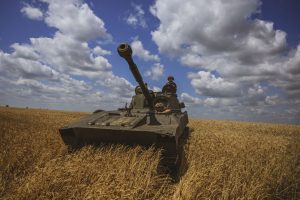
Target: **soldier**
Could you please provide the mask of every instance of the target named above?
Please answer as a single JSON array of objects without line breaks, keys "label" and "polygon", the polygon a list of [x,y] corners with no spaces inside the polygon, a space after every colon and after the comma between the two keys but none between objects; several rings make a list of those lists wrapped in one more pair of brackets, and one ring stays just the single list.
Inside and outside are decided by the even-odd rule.
[{"label": "soldier", "polygon": [[165,104],[167,103],[159,102],[155,104],[155,109],[157,113],[168,113],[172,112],[172,108],[171,110],[168,105]]},{"label": "soldier", "polygon": [[174,81],[174,77],[170,75],[167,79],[168,81],[164,86],[162,90],[163,93],[171,93],[176,94],[177,90],[177,87],[175,82]]}]

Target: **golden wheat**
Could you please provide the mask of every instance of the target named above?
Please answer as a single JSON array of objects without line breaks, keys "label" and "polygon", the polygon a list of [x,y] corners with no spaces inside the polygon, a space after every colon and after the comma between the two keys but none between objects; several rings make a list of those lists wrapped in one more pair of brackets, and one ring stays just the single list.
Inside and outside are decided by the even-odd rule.
[{"label": "golden wheat", "polygon": [[191,120],[189,126],[193,130],[185,147],[186,161],[183,166],[181,180],[177,183],[173,183],[167,175],[158,173],[157,168],[160,157],[160,150],[151,148],[145,149],[141,147],[128,147],[119,145],[96,148],[89,146],[85,147],[78,151],[69,154],[59,135],[58,128],[75,119],[86,115],[86,113],[78,113],[33,109],[4,108],[0,107],[0,199],[7,199],[299,199],[300,169],[300,126],[208,120]]}]

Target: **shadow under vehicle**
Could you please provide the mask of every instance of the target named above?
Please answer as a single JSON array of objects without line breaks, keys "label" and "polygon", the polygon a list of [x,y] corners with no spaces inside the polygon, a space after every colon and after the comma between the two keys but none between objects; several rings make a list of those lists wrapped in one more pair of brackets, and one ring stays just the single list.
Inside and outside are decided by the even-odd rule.
[{"label": "shadow under vehicle", "polygon": [[131,48],[128,44],[124,43],[119,45],[117,49],[120,56],[126,60],[133,75],[138,84],[135,89],[135,93],[129,106],[124,108],[120,108],[114,111],[109,111],[97,110],[92,114],[69,124],[59,129],[60,134],[65,144],[73,148],[78,148],[88,144],[92,144],[96,145],[109,143],[133,145],[154,146],[162,149],[162,153],[161,166],[173,174],[178,174],[178,170],[182,164],[183,156],[183,146],[189,133],[188,125],[188,116],[186,111],[183,112],[184,104],[179,102],[176,93],[166,90],[163,92],[154,92],[148,89],[137,67],[132,58],[132,52]]}]

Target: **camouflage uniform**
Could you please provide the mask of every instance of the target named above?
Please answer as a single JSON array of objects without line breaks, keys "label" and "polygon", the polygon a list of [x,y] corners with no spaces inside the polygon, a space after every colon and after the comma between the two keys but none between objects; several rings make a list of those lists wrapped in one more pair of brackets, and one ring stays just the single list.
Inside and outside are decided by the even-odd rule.
[{"label": "camouflage uniform", "polygon": [[177,90],[177,86],[175,82],[174,83],[174,78],[173,76],[169,76],[168,79],[168,81],[164,86],[162,90],[162,92],[167,93],[172,93],[176,94]]}]

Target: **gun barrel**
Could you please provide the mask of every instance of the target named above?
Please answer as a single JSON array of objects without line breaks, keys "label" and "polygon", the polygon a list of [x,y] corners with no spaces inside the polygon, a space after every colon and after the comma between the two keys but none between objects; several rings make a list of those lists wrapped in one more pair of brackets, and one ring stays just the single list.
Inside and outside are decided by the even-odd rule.
[{"label": "gun barrel", "polygon": [[120,56],[124,58],[127,62],[132,73],[142,90],[143,94],[148,102],[149,105],[151,109],[154,109],[153,104],[153,100],[147,88],[139,71],[137,67],[132,58],[132,50],[130,46],[126,43],[123,43],[118,46],[117,50]]}]

